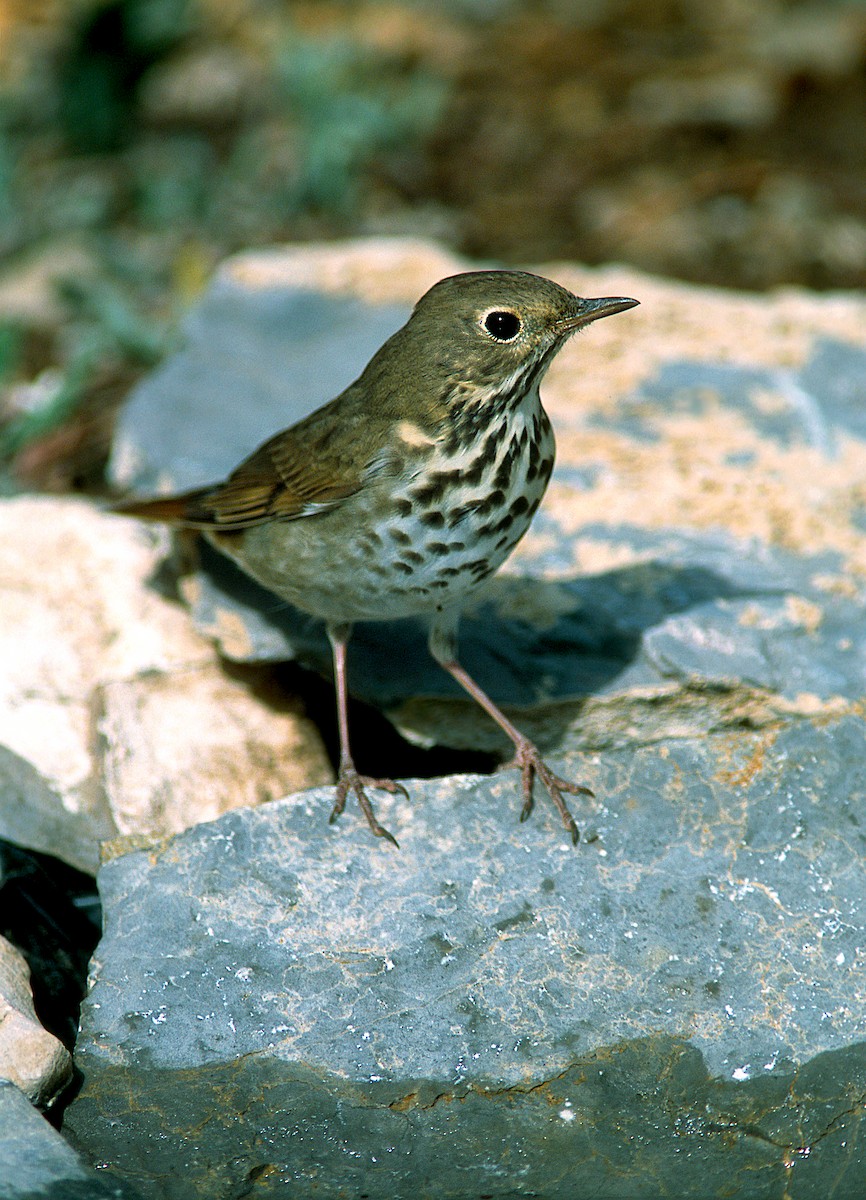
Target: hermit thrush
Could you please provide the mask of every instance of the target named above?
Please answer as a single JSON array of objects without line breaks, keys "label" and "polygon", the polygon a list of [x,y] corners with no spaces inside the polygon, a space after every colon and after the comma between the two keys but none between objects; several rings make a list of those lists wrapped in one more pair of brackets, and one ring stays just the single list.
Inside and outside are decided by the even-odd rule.
[{"label": "hermit thrush", "polygon": [[547,487],[554,463],[554,435],[539,398],[539,385],[555,354],[575,331],[597,319],[634,307],[638,301],[625,298],[582,299],[543,277],[516,271],[479,271],[442,279],[418,301],[407,323],[384,344],[355,383],[318,411],[267,441],[221,483],[166,498],[133,501],[117,506],[121,513],[201,529],[210,541],[279,597],[324,621],[333,648],[341,757],[332,822],[343,811],[349,791],[355,795],[374,835],[395,841],[375,817],[366,788],[406,792],[400,783],[358,775],[350,752],[347,711],[346,649],[354,621],[422,616],[429,620],[429,650],[436,661],[481,705],[515,745],[514,765],[522,771],[522,821],[531,813],[534,777],[543,783],[575,844],[579,834],[562,792],[591,795],[589,789],[558,777],[544,762],[536,746],[517,729],[456,660],[456,636],[462,600],[500,566],[527,529]]}]

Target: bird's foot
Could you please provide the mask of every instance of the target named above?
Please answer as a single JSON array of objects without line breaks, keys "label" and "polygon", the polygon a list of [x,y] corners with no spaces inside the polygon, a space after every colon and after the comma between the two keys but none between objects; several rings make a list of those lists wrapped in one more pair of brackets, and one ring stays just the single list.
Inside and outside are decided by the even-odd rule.
[{"label": "bird's foot", "polygon": [[528,818],[533,808],[533,784],[536,777],[540,780],[551,798],[574,845],[578,844],[580,835],[578,826],[570,812],[562,793],[592,797],[594,793],[589,788],[558,776],[545,762],[535,744],[525,738],[516,743],[516,755],[503,766],[502,770],[514,768],[521,770],[523,805],[520,815],[521,823]]},{"label": "bird's foot", "polygon": [[373,834],[384,839],[399,849],[397,841],[392,834],[379,823],[365,789],[370,788],[378,788],[393,794],[401,794],[409,800],[409,795],[404,785],[389,779],[379,779],[360,775],[352,764],[343,764],[340,768],[336,789],[336,798],[329,820],[332,825],[344,811],[349,793],[353,792]]}]

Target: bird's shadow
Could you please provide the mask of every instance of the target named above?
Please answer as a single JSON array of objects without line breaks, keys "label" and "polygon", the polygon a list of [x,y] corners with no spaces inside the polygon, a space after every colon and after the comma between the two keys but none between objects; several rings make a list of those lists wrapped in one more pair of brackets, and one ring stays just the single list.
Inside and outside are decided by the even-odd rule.
[{"label": "bird's shadow", "polygon": [[[490,581],[481,598],[470,607],[460,626],[460,661],[498,703],[521,707],[589,696],[612,684],[637,658],[645,632],[672,616],[717,600],[747,597],[757,593],[705,566],[650,561],[589,575],[554,581],[529,577],[499,576]],[[197,625],[212,635],[226,629],[243,629],[241,656],[249,661],[295,660],[331,676],[331,654],[323,624],[277,599],[217,551],[203,544],[193,610]],[[412,697],[440,698],[464,695],[458,685],[431,659],[426,644],[426,629],[420,620],[356,624],[349,649],[349,682],[352,695],[387,710]]]}]

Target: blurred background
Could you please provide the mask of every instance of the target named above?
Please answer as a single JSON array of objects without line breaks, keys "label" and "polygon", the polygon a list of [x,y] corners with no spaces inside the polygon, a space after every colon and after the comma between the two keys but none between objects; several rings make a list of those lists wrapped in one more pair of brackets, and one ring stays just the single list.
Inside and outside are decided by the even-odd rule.
[{"label": "blurred background", "polygon": [[233,250],[282,242],[374,234],[410,234],[437,238],[456,251],[501,264],[622,261],[670,277],[735,288],[863,288],[866,283],[866,0],[442,0],[434,6],[417,0],[0,0],[0,489],[100,490],[115,409],[134,382],[174,346],[179,317],[201,291],[218,261]]}]

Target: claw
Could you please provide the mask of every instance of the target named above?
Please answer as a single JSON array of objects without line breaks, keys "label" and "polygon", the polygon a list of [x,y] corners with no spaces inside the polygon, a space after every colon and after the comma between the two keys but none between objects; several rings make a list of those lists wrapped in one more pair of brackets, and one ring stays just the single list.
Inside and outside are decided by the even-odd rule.
[{"label": "claw", "polygon": [[336,790],[335,802],[329,818],[329,823],[334,824],[344,810],[349,792],[353,792],[373,834],[384,839],[397,848],[398,843],[392,834],[377,820],[371,803],[366,793],[366,788],[378,788],[393,794],[401,793],[408,800],[409,795],[404,785],[389,779],[378,779],[360,775],[353,766],[343,766],[340,770]]},{"label": "claw", "polygon": [[[532,788],[534,779],[537,775],[548,792],[574,845],[579,841],[579,831],[561,792],[593,796],[593,792],[588,788],[557,776],[545,763],[536,746],[523,735],[487,694],[479,686],[453,656],[453,646],[447,636],[433,624],[431,628],[430,651],[440,664],[488,714],[505,733],[515,746],[515,756],[505,767],[517,767],[521,772],[523,800],[520,821],[526,820],[533,808]],[[448,633],[447,624],[443,632]]]},{"label": "claw", "polygon": [[580,837],[579,829],[563,797],[562,792],[574,795],[594,796],[593,790],[559,776],[546,764],[535,744],[524,738],[517,745],[515,756],[502,769],[518,768],[521,772],[523,804],[520,814],[521,823],[528,818],[534,806],[533,793],[534,778],[538,777],[550,796],[574,845],[578,844]]}]

